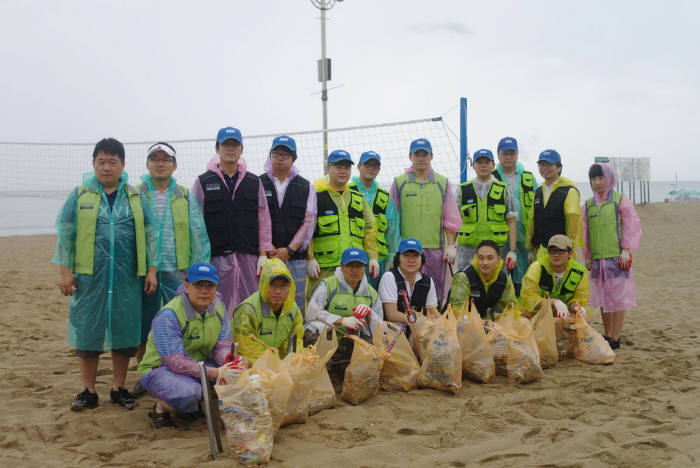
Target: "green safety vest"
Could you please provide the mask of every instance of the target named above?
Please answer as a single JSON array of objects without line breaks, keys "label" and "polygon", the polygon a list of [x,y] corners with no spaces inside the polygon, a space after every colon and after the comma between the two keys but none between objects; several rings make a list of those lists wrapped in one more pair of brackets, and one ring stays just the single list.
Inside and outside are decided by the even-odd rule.
[{"label": "green safety vest", "polygon": [[[204,361],[210,357],[218,341],[224,321],[226,317],[226,312],[223,303],[215,298],[215,305],[203,316],[197,312],[184,294],[177,296],[163,307],[158,314],[167,309],[173,310],[177,318],[181,331],[185,354],[197,362]],[[162,366],[162,361],[156,349],[151,330],[149,334],[144,356],[138,367],[138,375],[145,375],[153,369]]]},{"label": "green safety vest", "polygon": [[404,173],[394,179],[399,197],[401,214],[401,238],[417,238],[421,243],[423,248],[432,249],[443,248],[444,241],[443,230],[443,204],[447,187],[447,178],[432,171],[426,181],[422,184],[416,180],[415,173],[411,172]]},{"label": "green safety vest", "polygon": [[[386,237],[386,231],[388,227],[388,223],[386,213],[390,195],[389,192],[377,187],[376,192],[371,204],[371,207],[376,220],[377,228],[376,240],[378,252],[378,258],[383,259],[387,257],[388,253],[388,247]],[[356,183],[354,182],[349,186],[356,190],[360,191]]]},{"label": "green safety vest", "polygon": [[[102,198],[100,191],[82,185],[77,188],[77,229],[75,249],[74,268],[75,273],[80,274],[92,275],[94,270],[95,237],[99,207]],[[146,255],[146,246],[144,216],[139,193],[130,185],[125,183],[124,188],[134,220],[137,257],[137,276],[145,276],[147,268]]]},{"label": "green safety vest", "polygon": [[[521,212],[521,221],[525,231],[527,234],[532,213],[534,198],[534,189],[535,179],[533,173],[528,171],[524,171],[520,174],[519,193],[519,200]],[[498,170],[494,170],[492,173],[498,180],[505,183]]]},{"label": "green safety vest", "polygon": [[540,289],[540,295],[544,296],[546,291],[551,298],[560,300],[567,304],[573,296],[576,289],[583,278],[585,273],[585,267],[573,259],[570,259],[564,276],[559,284],[554,285],[554,277],[540,264],[541,274],[539,283]]},{"label": "green safety vest", "polygon": [[[294,328],[294,324],[300,311],[298,307],[294,303],[292,310],[280,312],[279,317],[271,310],[266,302],[261,300],[259,290],[241,303],[236,309],[247,304],[255,310],[255,318],[258,323],[256,333],[256,337],[271,347],[278,349],[282,358],[287,351],[281,348],[288,339]],[[237,309],[234,313],[234,318],[237,314]]]},{"label": "green safety vest", "polygon": [[[354,313],[352,309],[361,304],[371,307],[377,299],[378,294],[375,289],[368,284],[366,294],[359,291],[356,293],[345,285],[341,285],[338,279],[334,275],[323,280],[326,286],[328,293],[328,305],[326,310],[332,314],[343,317],[351,317]],[[342,326],[337,327],[343,332],[348,333],[348,330]]]},{"label": "green safety vest", "polygon": [[328,190],[317,191],[317,220],[313,240],[314,256],[321,268],[331,267],[340,265],[342,253],[347,248],[354,247],[362,249],[365,231],[364,208],[364,198],[361,193],[353,188],[349,188],[350,194],[349,206],[339,209],[331,197]]},{"label": "green safety vest", "polygon": [[590,248],[593,260],[619,257],[621,253],[621,222],[619,210],[619,205],[621,201],[622,195],[618,192],[610,190],[606,199],[601,205],[599,210],[594,198],[591,198],[586,201],[586,209],[590,244]]},{"label": "green safety vest", "polygon": [[[173,189],[171,200],[171,209],[173,221],[175,240],[175,250],[177,262],[177,269],[182,270],[189,268],[191,260],[190,257],[190,242],[189,215],[188,192],[186,188],[176,184]],[[146,196],[150,203],[151,199],[148,184],[143,183],[136,187],[141,192],[142,196]]]},{"label": "green safety vest", "polygon": [[458,244],[468,246],[477,246],[484,240],[491,240],[500,246],[504,245],[508,236],[508,227],[505,216],[507,211],[506,200],[507,184],[493,179],[485,200],[481,200],[475,190],[473,180],[460,185],[461,193],[461,204],[460,209],[462,216],[462,224],[458,233]]}]

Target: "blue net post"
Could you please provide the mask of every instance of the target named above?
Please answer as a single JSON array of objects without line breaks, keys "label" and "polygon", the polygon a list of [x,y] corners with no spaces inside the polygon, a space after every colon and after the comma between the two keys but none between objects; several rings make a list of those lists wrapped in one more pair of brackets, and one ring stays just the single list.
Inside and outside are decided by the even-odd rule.
[{"label": "blue net post", "polygon": [[467,182],[468,155],[467,148],[467,98],[463,97],[460,100],[460,183]]}]

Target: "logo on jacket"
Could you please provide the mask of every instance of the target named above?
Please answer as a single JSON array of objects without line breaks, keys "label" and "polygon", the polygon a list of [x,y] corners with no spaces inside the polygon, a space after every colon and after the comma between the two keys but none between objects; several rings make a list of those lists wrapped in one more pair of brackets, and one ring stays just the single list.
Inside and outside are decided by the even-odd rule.
[{"label": "logo on jacket", "polygon": [[207,191],[220,190],[221,188],[220,184],[206,184],[205,190]]}]

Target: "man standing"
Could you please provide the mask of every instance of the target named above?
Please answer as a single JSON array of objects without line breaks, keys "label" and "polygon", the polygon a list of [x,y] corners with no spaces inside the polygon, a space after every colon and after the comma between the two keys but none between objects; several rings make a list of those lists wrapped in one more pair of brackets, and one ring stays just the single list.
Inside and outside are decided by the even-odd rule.
[{"label": "man standing", "polygon": [[335,150],[327,158],[327,175],[314,183],[317,194],[317,218],[313,238],[307,253],[307,273],[310,279],[307,285],[306,295],[308,300],[320,281],[332,275],[340,264],[343,251],[349,247],[364,248],[369,254],[369,271],[372,278],[379,277],[379,264],[377,259],[376,224],[372,211],[360,192],[348,186],[353,163],[350,154],[343,150]]},{"label": "man standing", "polygon": [[372,150],[362,153],[358,166],[359,176],[354,177],[350,187],[362,193],[366,201],[372,209],[377,225],[377,234],[376,238],[380,271],[376,278],[370,280],[370,284],[376,289],[383,273],[390,268],[400,239],[398,211],[388,192],[380,188],[375,180],[380,171],[381,161],[380,155]]},{"label": "man standing", "polygon": [[110,395],[112,402],[131,410],[135,405],[133,397],[124,386],[130,357],[134,356],[140,340],[142,290],[151,295],[157,290],[157,260],[156,241],[149,212],[144,205],[138,191],[126,182],[124,147],[117,139],[107,138],[97,143],[93,152],[93,173],[85,174],[82,185],[72,191],[57,218],[56,224],[58,239],[52,262],[59,265],[60,276],[59,289],[66,296],[70,296],[68,345],[76,348],[84,389],[72,403],[71,409],[77,411],[94,408],[99,405],[95,386],[100,353],[111,351],[113,371],[113,385]]},{"label": "man standing", "polygon": [[257,289],[257,278],[267,257],[267,252],[272,251],[270,215],[262,183],[257,176],[247,171],[247,165],[242,157],[243,149],[241,131],[232,127],[226,127],[219,130],[215,147],[217,155],[209,161],[206,172],[198,177],[194,184],[192,191],[201,206],[211,246],[211,263],[217,268],[220,281],[219,289],[230,320],[235,306]]},{"label": "man standing", "polygon": [[265,192],[271,219],[272,231],[272,245],[271,258],[278,258],[286,264],[293,277],[296,293],[295,300],[300,309],[304,310],[306,273],[306,250],[313,234],[316,210],[316,194],[308,180],[299,175],[299,170],[294,164],[297,158],[297,152],[295,140],[287,135],[274,138],[268,160],[265,165],[265,173],[260,176]]},{"label": "man standing", "polygon": [[442,301],[444,290],[449,281],[445,281],[445,262],[454,263],[456,258],[456,234],[461,225],[461,217],[457,207],[453,189],[446,177],[435,172],[431,167],[433,156],[431,144],[426,138],[418,138],[410,144],[409,156],[412,166],[406,169],[405,173],[395,178],[390,192],[400,214],[400,233],[402,238],[415,238],[421,243],[426,260],[422,271],[429,275],[435,282],[438,300]]},{"label": "man standing", "polygon": [[547,247],[550,239],[553,235],[560,234],[566,235],[571,241],[574,248],[582,245],[582,225],[579,193],[575,183],[566,178],[561,177],[562,166],[560,156],[557,151],[549,149],[544,151],[539,155],[538,166],[540,174],[544,179],[544,184],[535,191],[532,220],[528,228],[528,241],[532,259],[538,259],[542,264],[547,258]]},{"label": "man standing", "polygon": [[497,180],[492,174],[494,167],[494,158],[492,152],[487,149],[481,149],[474,153],[472,166],[476,175],[475,179],[460,185],[457,195],[457,201],[462,217],[462,225],[458,234],[457,270],[462,270],[470,265],[478,247],[483,240],[491,240],[498,246],[500,257],[504,256],[507,240],[509,248],[505,264],[507,271],[513,270],[517,261],[515,250],[516,246],[516,221],[518,214],[514,203],[505,183]]},{"label": "man standing", "polygon": [[516,222],[517,238],[516,246],[517,262],[511,272],[516,294],[519,295],[522,283],[522,279],[528,267],[528,251],[526,238],[530,221],[531,222],[534,193],[537,188],[537,183],[532,172],[526,171],[518,161],[518,152],[517,139],[510,137],[505,137],[499,141],[497,151],[499,162],[492,176],[508,185],[508,189],[518,211],[518,217]]}]

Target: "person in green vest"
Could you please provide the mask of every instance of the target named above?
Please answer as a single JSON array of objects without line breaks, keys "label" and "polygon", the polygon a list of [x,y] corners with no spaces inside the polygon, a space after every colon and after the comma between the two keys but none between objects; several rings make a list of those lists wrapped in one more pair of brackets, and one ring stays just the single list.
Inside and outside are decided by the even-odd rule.
[{"label": "person in green vest", "polygon": [[558,234],[551,237],[548,243],[548,255],[543,261],[537,260],[530,265],[524,277],[520,300],[520,307],[522,312],[530,316],[534,315],[541,306],[547,295],[554,300],[554,312],[557,317],[568,317],[579,309],[585,311],[589,295],[589,280],[586,268],[573,258],[573,244],[567,236]]},{"label": "person in green vest", "polygon": [[[172,176],[177,167],[176,150],[167,142],[157,142],[148,148],[146,167],[149,172],[141,177],[142,183],[137,188],[153,214],[159,251],[158,290],[152,295],[144,295],[142,308],[141,340],[136,357],[138,363],[142,358],[153,318],[163,306],[175,297],[178,287],[182,284],[185,270],[193,263],[210,262],[210,244],[202,213],[195,197]],[[145,389],[138,383],[132,388],[131,393],[137,397],[145,393]]]},{"label": "person in green vest", "polygon": [[317,194],[317,215],[313,238],[307,250],[307,274],[309,278],[306,289],[307,303],[312,293],[321,280],[332,275],[341,263],[341,256],[344,250],[351,247],[365,249],[369,256],[368,264],[370,276],[375,279],[379,274],[379,265],[376,239],[377,225],[371,208],[360,192],[348,185],[353,162],[349,153],[343,150],[335,150],[329,154],[327,164],[327,175],[313,183]]},{"label": "person in green vest", "polygon": [[472,167],[476,175],[475,179],[461,184],[457,194],[457,202],[462,218],[462,224],[458,233],[458,241],[456,267],[460,270],[468,267],[476,253],[477,247],[485,240],[491,240],[498,246],[500,256],[505,258],[505,269],[511,271],[517,265],[516,244],[517,237],[516,224],[518,213],[515,204],[506,184],[496,179],[492,174],[494,167],[494,158],[492,152],[487,149],[480,149],[474,153]]},{"label": "person in green vest", "polygon": [[263,354],[266,348],[265,344],[278,350],[280,358],[284,358],[287,353],[290,337],[295,335],[296,341],[295,346],[298,351],[302,350],[304,332],[303,315],[295,301],[295,283],[289,270],[283,261],[278,258],[272,258],[267,260],[262,269],[259,284],[259,291],[255,292],[235,308],[231,324],[233,340],[239,344],[238,352],[252,363]]},{"label": "person in green vest", "polygon": [[517,240],[516,245],[517,262],[511,273],[516,295],[519,295],[522,285],[522,279],[529,265],[528,257],[529,253],[526,240],[529,224],[532,217],[532,210],[535,190],[539,187],[533,173],[524,169],[523,165],[518,162],[518,148],[517,139],[510,137],[504,137],[498,143],[497,152],[499,163],[492,173],[495,178],[507,185],[518,212],[518,217],[516,221]]},{"label": "person in green vest", "polygon": [[394,178],[390,192],[400,216],[400,238],[415,238],[421,243],[426,260],[421,270],[432,278],[435,283],[438,302],[441,303],[445,294],[445,290],[449,285],[447,274],[446,263],[454,264],[456,259],[456,239],[462,220],[457,206],[453,187],[446,177],[434,171],[431,166],[433,151],[430,141],[425,138],[419,138],[410,142],[409,157],[412,164],[404,173]]},{"label": "person in green vest", "polygon": [[72,401],[71,409],[77,411],[98,407],[99,399],[95,387],[100,353],[111,351],[113,382],[110,398],[112,402],[131,410],[135,405],[133,397],[124,386],[130,358],[135,355],[140,340],[142,293],[153,294],[157,288],[157,268],[158,258],[155,233],[150,211],[137,190],[126,182],[124,145],[114,138],[106,138],[97,143],[93,152],[93,172],[84,175],[82,184],[71,192],[58,215],[56,222],[57,242],[52,262],[58,265],[60,274],[59,288],[62,294],[70,297],[68,344],[76,350],[84,390]]},{"label": "person in green vest", "polygon": [[397,209],[388,191],[379,187],[376,181],[381,165],[381,158],[379,154],[373,151],[363,152],[357,165],[359,176],[353,177],[350,187],[361,192],[372,209],[377,225],[377,232],[376,239],[380,271],[376,278],[370,278],[370,283],[376,290],[383,273],[393,267],[393,259],[400,240],[399,218]]},{"label": "person in green vest", "polygon": [[[315,343],[319,335],[332,327],[343,333],[356,333],[362,338],[370,342],[376,325],[383,320],[383,308],[377,292],[368,282],[364,270],[369,261],[368,253],[358,248],[348,248],[342,253],[341,266],[336,268],[333,275],[322,280],[315,289],[308,304],[305,320],[305,345]],[[337,350],[328,363],[330,377],[336,387],[342,382],[345,370],[352,354],[353,340],[341,339]]]},{"label": "person in green vest", "polygon": [[[138,367],[140,382],[157,401],[149,415],[154,428],[158,429],[176,426],[170,417],[172,412],[192,414],[198,412],[198,402],[202,396],[199,362],[204,361],[207,377],[212,380],[218,377],[218,368],[224,364],[231,350],[231,331],[225,306],[217,296],[218,273],[215,267],[208,263],[195,263],[187,271],[184,286],[179,289],[178,295],[163,307],[153,320],[144,355]],[[244,359],[240,365],[248,366]]]}]

